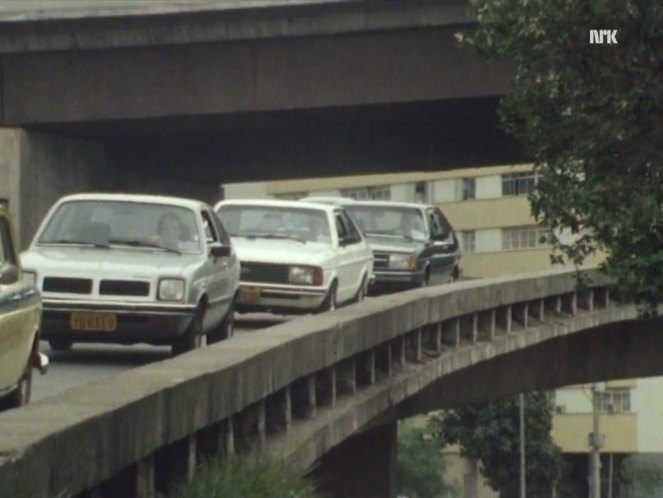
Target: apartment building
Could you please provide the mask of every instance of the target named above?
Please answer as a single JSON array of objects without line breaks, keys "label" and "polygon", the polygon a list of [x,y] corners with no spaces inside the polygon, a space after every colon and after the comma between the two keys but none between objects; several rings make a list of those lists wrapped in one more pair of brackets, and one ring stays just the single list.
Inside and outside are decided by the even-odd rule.
[{"label": "apartment building", "polygon": [[[230,184],[224,186],[225,198],[272,197],[286,199],[296,199],[306,196],[340,196],[358,199],[373,199],[437,204],[441,207],[460,236],[463,251],[462,270],[465,277],[476,278],[539,271],[550,267],[550,249],[546,232],[539,227],[531,214],[527,197],[537,183],[537,177],[530,164],[461,169],[443,172],[372,175],[334,178],[276,181],[264,183]],[[599,259],[593,259],[587,264],[595,264]]]}]

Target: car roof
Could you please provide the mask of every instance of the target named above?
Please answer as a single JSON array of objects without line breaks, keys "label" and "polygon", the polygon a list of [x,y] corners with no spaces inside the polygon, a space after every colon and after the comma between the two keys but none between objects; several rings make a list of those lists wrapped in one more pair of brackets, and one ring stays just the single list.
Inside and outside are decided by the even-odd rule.
[{"label": "car roof", "polygon": [[340,206],[320,203],[308,202],[303,203],[297,200],[258,199],[238,199],[236,200],[227,200],[217,203],[214,208],[216,210],[222,206],[239,205],[246,205],[268,207],[278,207],[302,209],[310,209],[312,208],[322,210],[328,212],[332,212]]},{"label": "car roof", "polygon": [[163,204],[191,209],[196,210],[202,207],[209,207],[206,203],[193,199],[170,196],[149,195],[137,194],[113,193],[86,193],[82,194],[76,194],[65,196],[59,199],[58,203],[73,201],[105,201],[130,202],[156,204]]}]

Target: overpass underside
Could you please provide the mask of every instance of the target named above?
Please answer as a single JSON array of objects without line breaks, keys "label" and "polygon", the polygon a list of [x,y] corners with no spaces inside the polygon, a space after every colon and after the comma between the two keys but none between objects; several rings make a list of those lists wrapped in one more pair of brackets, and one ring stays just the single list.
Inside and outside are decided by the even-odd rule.
[{"label": "overpass underside", "polygon": [[49,205],[62,195],[84,189],[173,194],[216,201],[219,183],[228,182],[447,169],[523,161],[522,151],[497,126],[496,104],[509,87],[512,69],[504,64],[488,64],[468,49],[458,49],[454,35],[468,26],[462,23],[416,29],[389,29],[319,36],[230,40],[202,43],[85,49],[76,46],[56,51],[13,52],[0,54],[0,124],[21,133],[0,141],[0,152],[11,158],[0,166],[0,175],[11,180],[0,184],[0,198],[10,199],[10,208],[19,216],[25,245]]}]

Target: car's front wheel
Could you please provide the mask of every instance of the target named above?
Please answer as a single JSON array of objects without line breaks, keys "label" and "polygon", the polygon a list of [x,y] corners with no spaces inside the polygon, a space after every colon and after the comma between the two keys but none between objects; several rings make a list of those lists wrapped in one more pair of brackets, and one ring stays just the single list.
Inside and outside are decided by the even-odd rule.
[{"label": "car's front wheel", "polygon": [[172,345],[172,355],[176,356],[202,347],[203,312],[199,311],[193,318],[185,333],[180,337],[178,337]]},{"label": "car's front wheel", "polygon": [[216,329],[208,333],[207,338],[207,343],[210,344],[222,341],[223,340],[228,339],[234,335],[234,300],[230,306],[222,322],[218,325]]},{"label": "car's front wheel", "polygon": [[334,311],[337,307],[337,281],[334,281],[331,286],[329,291],[320,309],[321,312],[330,311]]},{"label": "car's front wheel", "polygon": [[4,399],[0,403],[0,410],[16,408],[26,405],[30,401],[32,388],[33,362],[33,354],[30,355],[28,363],[16,389]]}]

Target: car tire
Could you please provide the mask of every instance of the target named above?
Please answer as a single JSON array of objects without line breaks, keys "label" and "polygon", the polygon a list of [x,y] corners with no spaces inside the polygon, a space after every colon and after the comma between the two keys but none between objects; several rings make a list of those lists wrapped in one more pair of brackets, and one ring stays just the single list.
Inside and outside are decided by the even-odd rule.
[{"label": "car tire", "polygon": [[212,331],[207,334],[207,343],[211,344],[231,338],[234,333],[234,310],[235,306],[233,300],[222,322]]},{"label": "car tire", "polygon": [[31,353],[26,368],[16,389],[4,399],[2,401],[0,405],[0,410],[16,408],[26,405],[30,401],[32,389],[33,363],[33,353]]},{"label": "car tire", "polygon": [[203,318],[204,314],[199,310],[193,318],[191,323],[185,332],[181,337],[178,337],[172,345],[172,356],[177,356],[201,347],[202,345],[202,338]]},{"label": "car tire", "polygon": [[367,279],[365,274],[362,279],[360,287],[357,292],[353,300],[353,303],[357,303],[361,302],[365,299],[367,292]]},{"label": "car tire", "polygon": [[320,308],[320,312],[333,311],[337,308],[337,281],[335,280],[332,284],[328,293],[325,299]]},{"label": "car tire", "polygon": [[431,270],[427,269],[424,274],[424,276],[422,280],[419,284],[418,287],[423,288],[428,287],[430,278],[430,271]]},{"label": "car tire", "polygon": [[73,340],[65,338],[56,338],[48,340],[49,345],[52,350],[58,352],[64,352],[68,351],[72,348],[73,344]]}]

